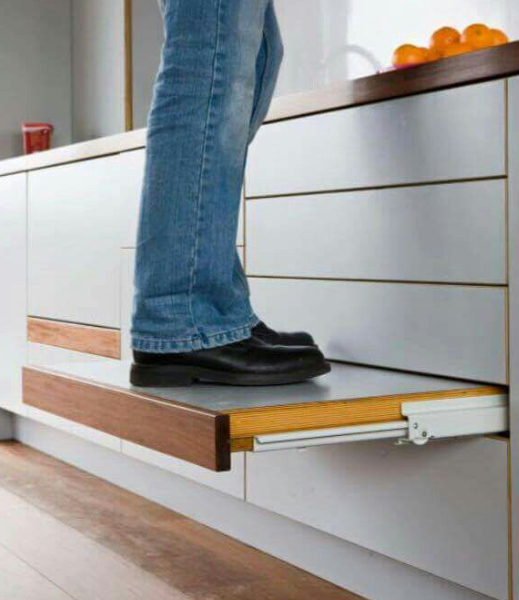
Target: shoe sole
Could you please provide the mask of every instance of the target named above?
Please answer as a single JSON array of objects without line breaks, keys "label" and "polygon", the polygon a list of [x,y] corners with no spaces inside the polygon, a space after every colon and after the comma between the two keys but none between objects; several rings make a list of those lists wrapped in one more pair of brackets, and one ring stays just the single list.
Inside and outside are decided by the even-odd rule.
[{"label": "shoe sole", "polygon": [[315,367],[284,374],[256,374],[230,373],[198,367],[141,365],[137,364],[132,365],[130,375],[130,381],[133,386],[140,387],[188,387],[197,382],[215,383],[236,386],[263,386],[293,384],[324,375],[330,372],[331,366],[327,363]]}]

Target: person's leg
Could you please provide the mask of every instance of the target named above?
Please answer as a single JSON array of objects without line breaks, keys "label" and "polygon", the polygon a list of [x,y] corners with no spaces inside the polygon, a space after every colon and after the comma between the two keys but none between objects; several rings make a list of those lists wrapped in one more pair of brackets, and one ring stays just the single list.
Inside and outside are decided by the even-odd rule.
[{"label": "person's leg", "polygon": [[135,306],[132,331],[134,358],[130,378],[133,385],[142,386],[188,385],[197,380],[243,385],[265,385],[297,382],[326,373],[330,368],[318,348],[273,346],[250,335],[258,320],[250,307],[248,285],[242,268],[237,268],[235,244],[245,160],[252,124],[262,96],[256,89],[256,64],[262,41],[269,0],[164,0],[166,39],[149,120],[147,158],[137,249]]},{"label": "person's leg", "polygon": [[132,336],[134,349],[149,352],[180,352],[223,345],[249,337],[251,328],[258,322],[250,306],[246,281],[235,262],[235,244],[244,165],[254,107],[257,59],[263,39],[268,0],[166,0],[164,11],[166,37],[148,125],[147,156],[137,249],[135,284],[136,289]]},{"label": "person's leg", "polygon": [[[256,63],[256,79],[254,101],[249,130],[249,146],[264,121],[272,101],[283,57],[283,43],[275,12],[273,0],[270,0],[266,10],[263,39]],[[271,329],[264,322],[259,322],[252,330],[253,335],[259,339],[271,344],[291,346],[314,346],[315,342],[311,335],[305,332],[281,332]],[[235,263],[235,268],[238,277],[242,277],[247,286],[246,279],[239,254],[236,252]]]},{"label": "person's leg", "polygon": [[284,53],[282,38],[275,11],[273,0],[270,0],[266,9],[262,44],[260,50],[256,64],[256,80],[254,102],[249,131],[249,144],[252,142],[257,132],[265,120],[273,98]]},{"label": "person's leg", "polygon": [[[251,143],[265,118],[272,100],[283,56],[283,48],[281,36],[274,9],[273,0],[269,0],[266,8],[261,42],[255,63],[255,80],[253,101],[248,129],[248,145]],[[248,297],[250,295],[249,288],[239,253],[235,251],[234,263],[235,279],[242,281]],[[244,175],[244,171],[242,171],[242,181]]]}]

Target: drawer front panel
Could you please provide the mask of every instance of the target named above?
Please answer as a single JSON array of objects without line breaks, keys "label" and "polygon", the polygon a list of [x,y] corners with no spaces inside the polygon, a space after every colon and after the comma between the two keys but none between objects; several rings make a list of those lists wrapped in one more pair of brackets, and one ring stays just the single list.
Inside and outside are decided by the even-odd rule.
[{"label": "drawer front panel", "polygon": [[119,328],[119,250],[128,224],[125,195],[117,184],[119,161],[118,157],[109,157],[29,173],[29,313],[33,316],[44,317],[73,322]]},{"label": "drawer front panel", "polygon": [[508,565],[507,480],[507,443],[499,441],[483,439],[467,441],[432,443],[425,447],[395,447],[389,442],[375,442],[247,455],[247,498],[249,502],[395,559],[495,598],[507,600]]},{"label": "drawer front panel", "polygon": [[410,281],[430,281],[464,283],[506,283],[506,183],[500,180],[293,197],[249,201],[247,207],[247,270],[250,275]]},{"label": "drawer front panel", "polygon": [[496,383],[506,383],[506,291],[501,288],[407,284],[249,278],[256,312],[272,326],[281,329],[307,329],[314,335],[328,358],[333,359]]},{"label": "drawer front panel", "polygon": [[2,290],[0,296],[0,406],[19,407],[21,403],[21,367],[25,361],[27,276],[26,273],[26,250],[27,246],[26,233],[27,224],[26,195],[26,174],[0,177],[0,276]]},{"label": "drawer front panel", "polygon": [[312,116],[268,125],[262,128],[250,149],[247,174],[247,196],[268,196],[280,194],[344,189],[505,175],[505,89],[502,80]]}]

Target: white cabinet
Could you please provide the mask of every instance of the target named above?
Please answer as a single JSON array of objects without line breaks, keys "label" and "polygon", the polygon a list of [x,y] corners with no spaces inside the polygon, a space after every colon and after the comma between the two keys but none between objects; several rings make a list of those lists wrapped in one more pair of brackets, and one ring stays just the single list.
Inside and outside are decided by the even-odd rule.
[{"label": "white cabinet", "polygon": [[251,277],[250,282],[254,307],[258,315],[276,329],[306,329],[313,334],[327,356],[332,359],[496,383],[506,383],[506,288],[493,287],[312,280],[255,278]]},{"label": "white cabinet", "polygon": [[507,442],[481,439],[468,441],[438,442],[419,448],[413,446],[395,447],[386,442],[375,442],[247,455],[247,500],[258,506],[296,520],[358,545],[501,600],[508,600],[508,541]]},{"label": "white cabinet", "polygon": [[120,169],[120,157],[114,156],[31,172],[29,176],[29,311],[32,316],[117,328],[120,324],[119,305],[119,251],[130,222],[131,209],[122,184],[124,174]]},{"label": "white cabinet", "polygon": [[169,456],[127,441],[122,440],[122,452],[131,457],[209,487],[242,500],[245,500],[245,453],[233,453],[231,457],[231,471],[217,473],[174,457]]},{"label": "white cabinet", "polygon": [[385,186],[505,175],[505,85],[502,80],[358,107],[266,125],[261,128],[249,152],[246,189],[248,197]]},{"label": "white cabinet", "polygon": [[503,179],[428,186],[283,197],[247,201],[247,271],[249,275],[435,282],[505,284],[506,280],[506,183]]},{"label": "white cabinet", "polygon": [[26,221],[26,174],[0,177],[0,274],[1,286],[0,297],[0,406],[21,406],[21,367],[25,360],[26,323],[27,314]]},{"label": "white cabinet", "polygon": [[140,205],[145,164],[145,150],[142,149],[123,153],[117,157],[118,164],[117,173],[118,185],[121,193],[125,199],[125,226],[122,232],[122,240],[121,247],[128,248],[134,248],[136,243]]}]

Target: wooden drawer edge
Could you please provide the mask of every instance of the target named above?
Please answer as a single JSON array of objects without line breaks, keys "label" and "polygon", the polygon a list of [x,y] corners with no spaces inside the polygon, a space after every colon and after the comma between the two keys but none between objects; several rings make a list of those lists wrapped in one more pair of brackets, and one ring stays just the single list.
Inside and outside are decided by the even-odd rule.
[{"label": "wooden drawer edge", "polygon": [[37,343],[108,358],[121,359],[121,330],[59,321],[35,317],[29,317],[27,321],[27,338],[29,342]]},{"label": "wooden drawer edge", "polygon": [[147,394],[123,389],[36,367],[23,367],[23,402],[28,405],[137,444],[215,471],[230,471],[230,416],[170,402]]}]

